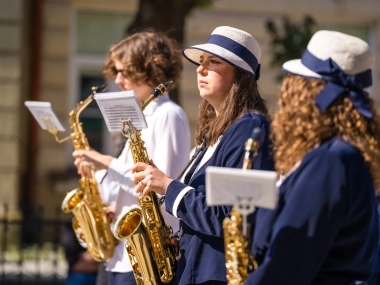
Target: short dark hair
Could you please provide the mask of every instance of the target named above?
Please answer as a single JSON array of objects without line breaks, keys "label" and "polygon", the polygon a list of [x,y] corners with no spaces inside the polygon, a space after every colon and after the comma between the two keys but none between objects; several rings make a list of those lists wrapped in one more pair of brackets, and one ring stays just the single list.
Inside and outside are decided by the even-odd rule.
[{"label": "short dark hair", "polygon": [[115,78],[118,72],[115,67],[115,61],[120,61],[123,65],[122,74],[127,78],[134,83],[144,83],[153,87],[170,80],[175,81],[170,87],[172,88],[179,79],[183,68],[182,58],[180,50],[176,41],[170,38],[165,34],[161,32],[149,30],[134,33],[114,45],[109,49],[106,62],[103,68],[103,74],[109,78]]}]

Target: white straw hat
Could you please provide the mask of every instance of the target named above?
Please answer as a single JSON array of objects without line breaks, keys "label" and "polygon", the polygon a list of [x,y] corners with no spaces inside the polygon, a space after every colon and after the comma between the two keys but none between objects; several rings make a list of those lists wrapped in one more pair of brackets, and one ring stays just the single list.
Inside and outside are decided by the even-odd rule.
[{"label": "white straw hat", "polygon": [[368,44],[364,41],[356,37],[339,32],[322,30],[315,33],[309,42],[307,48],[304,52],[301,59],[297,59],[288,61],[283,64],[284,71],[305,77],[316,78],[326,80],[327,84],[321,92],[316,96],[316,104],[322,111],[326,110],[341,94],[347,94],[360,114],[368,118],[373,118],[368,104],[367,95],[363,89],[372,85],[372,77],[371,68],[374,62],[374,56],[370,50]]},{"label": "white straw hat", "polygon": [[[320,60],[332,59],[346,75],[354,75],[370,69],[374,62],[374,57],[369,48],[368,44],[359,38],[350,35],[335,31],[322,30],[315,33],[309,42],[307,47],[307,51]],[[302,59],[289,60],[283,64],[283,69],[291,73],[307,77],[323,78],[323,74],[320,74],[307,67],[302,63]]]},{"label": "white straw hat", "polygon": [[258,43],[254,37],[248,33],[242,30],[227,26],[220,26],[215,29],[205,44],[196,45],[183,49],[182,54],[183,52],[184,57],[194,64],[199,65],[200,56],[202,52],[207,52],[225,61],[244,72],[248,73],[255,77],[257,81],[260,73],[260,67],[261,49]]}]

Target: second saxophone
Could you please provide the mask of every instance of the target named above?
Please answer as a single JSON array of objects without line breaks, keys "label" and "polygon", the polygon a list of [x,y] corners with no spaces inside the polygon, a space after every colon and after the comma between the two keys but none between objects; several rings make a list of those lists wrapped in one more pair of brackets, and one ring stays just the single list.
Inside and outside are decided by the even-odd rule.
[{"label": "second saxophone", "polygon": [[[249,241],[249,235],[243,233],[243,217],[237,208],[233,207],[230,213],[230,218],[226,218],[223,222],[224,238],[225,247],[226,265],[228,285],[243,285],[249,273],[258,268],[258,266],[256,261],[250,252]],[[261,131],[259,128],[255,128],[252,133],[251,137],[245,142],[245,155],[242,169],[244,170],[251,169],[254,156],[258,153],[259,145],[258,139]]]},{"label": "second saxophone", "polygon": [[[175,246],[171,243],[170,238],[173,232],[171,227],[165,223],[160,207],[160,204],[156,193],[151,192],[147,195],[137,199],[141,208],[137,207],[131,209],[126,213],[120,216],[115,224],[114,231],[115,237],[119,239],[126,239],[125,247],[128,253],[131,263],[133,272],[138,285],[145,285],[168,284],[173,278],[177,263]],[[130,119],[123,121],[122,134],[127,137],[133,157],[134,163],[141,162],[149,163],[149,158],[144,142],[141,138],[141,130],[137,130],[132,124]],[[169,81],[156,87],[148,99],[141,105],[142,111],[153,100],[157,97],[163,95],[172,81]]]},{"label": "second saxophone", "polygon": [[[116,242],[111,230],[110,222],[104,210],[103,202],[93,172],[91,177],[81,177],[80,182],[81,187],[75,189],[69,192],[65,197],[61,206],[62,210],[66,213],[72,212],[74,216],[72,223],[76,236],[80,243],[87,245],[87,250],[96,261],[105,261],[112,256]],[[92,94],[85,100],[79,102],[73,110],[69,113],[70,125],[73,132],[70,136],[75,150],[86,150],[90,148],[87,138],[82,128],[82,124],[79,120],[80,113],[93,101],[95,92],[104,88],[95,87]]]}]

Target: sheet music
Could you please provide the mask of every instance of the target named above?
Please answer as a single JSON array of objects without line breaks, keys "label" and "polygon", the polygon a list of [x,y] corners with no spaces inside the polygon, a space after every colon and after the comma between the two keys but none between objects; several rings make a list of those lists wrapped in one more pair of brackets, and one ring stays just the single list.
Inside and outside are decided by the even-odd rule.
[{"label": "sheet music", "polygon": [[206,168],[206,200],[208,205],[231,205],[238,204],[242,201],[246,203],[254,205],[258,207],[272,209],[276,207],[278,196],[276,184],[277,173],[273,171],[255,170],[244,170],[235,168],[215,167],[210,166]]},{"label": "sheet music", "polygon": [[120,132],[122,127],[121,119],[125,120],[130,118],[134,127],[140,130],[147,128],[147,124],[142,110],[139,102],[134,92],[132,91],[121,91],[119,92],[114,92],[98,93],[94,95],[94,99],[95,99],[103,116],[107,126],[108,130],[111,132],[115,131]]},{"label": "sheet music", "polygon": [[25,101],[24,103],[25,105],[30,111],[40,126],[43,130],[47,130],[47,126],[45,120],[47,120],[59,131],[64,133],[65,129],[60,122],[53,110],[50,102],[30,101]]}]

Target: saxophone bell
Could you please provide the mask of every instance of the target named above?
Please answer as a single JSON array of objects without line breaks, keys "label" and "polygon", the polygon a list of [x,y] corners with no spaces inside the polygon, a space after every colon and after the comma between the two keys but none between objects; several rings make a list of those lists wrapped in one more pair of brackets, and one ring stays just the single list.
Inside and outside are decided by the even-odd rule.
[{"label": "saxophone bell", "polygon": [[70,213],[82,200],[84,196],[84,192],[83,189],[79,188],[75,188],[77,189],[74,189],[68,193],[66,195],[62,203],[61,208],[64,213]]},{"label": "saxophone bell", "polygon": [[148,285],[160,284],[159,273],[154,259],[152,246],[150,242],[146,227],[144,225],[142,213],[140,208],[136,206],[137,207],[130,207],[127,212],[126,212],[119,217],[115,223],[113,231],[114,236],[119,240],[126,239],[125,244],[124,245],[129,257],[137,285],[149,284]]},{"label": "saxophone bell", "polygon": [[113,233],[116,238],[120,240],[125,239],[136,231],[142,224],[143,221],[141,211],[137,206],[135,207],[129,207],[127,211],[118,218],[113,229]]}]

